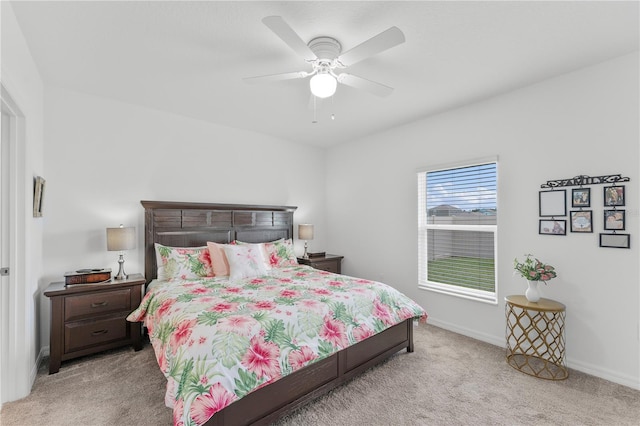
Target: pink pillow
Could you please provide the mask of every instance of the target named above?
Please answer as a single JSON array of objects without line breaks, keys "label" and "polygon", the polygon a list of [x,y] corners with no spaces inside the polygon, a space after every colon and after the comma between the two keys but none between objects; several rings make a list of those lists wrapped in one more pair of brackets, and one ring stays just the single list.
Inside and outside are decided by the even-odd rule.
[{"label": "pink pillow", "polygon": [[226,245],[213,242],[207,242],[207,246],[209,250],[213,272],[214,276],[229,276],[230,272],[229,264],[225,253],[223,247]]}]

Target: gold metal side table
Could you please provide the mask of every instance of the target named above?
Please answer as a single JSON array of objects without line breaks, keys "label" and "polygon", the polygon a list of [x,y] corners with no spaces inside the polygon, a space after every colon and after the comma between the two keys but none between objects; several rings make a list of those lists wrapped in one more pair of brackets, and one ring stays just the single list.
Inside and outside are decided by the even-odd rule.
[{"label": "gold metal side table", "polygon": [[529,302],[524,295],[512,295],[506,297],[506,333],[507,347],[506,358],[508,363],[514,368],[526,374],[541,378],[552,380],[562,380],[568,378],[568,371],[565,364],[565,339],[564,335],[565,321],[565,305],[554,300],[542,298],[537,302]]}]

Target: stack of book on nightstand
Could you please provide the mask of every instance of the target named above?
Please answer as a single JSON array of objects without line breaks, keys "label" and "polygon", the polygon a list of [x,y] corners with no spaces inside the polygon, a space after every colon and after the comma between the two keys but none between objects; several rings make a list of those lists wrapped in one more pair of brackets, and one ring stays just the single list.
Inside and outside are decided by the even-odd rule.
[{"label": "stack of book on nightstand", "polygon": [[111,280],[111,268],[91,268],[89,269],[81,269],[71,272],[67,272],[64,274],[65,280],[65,285],[90,284],[98,284],[108,282]]}]

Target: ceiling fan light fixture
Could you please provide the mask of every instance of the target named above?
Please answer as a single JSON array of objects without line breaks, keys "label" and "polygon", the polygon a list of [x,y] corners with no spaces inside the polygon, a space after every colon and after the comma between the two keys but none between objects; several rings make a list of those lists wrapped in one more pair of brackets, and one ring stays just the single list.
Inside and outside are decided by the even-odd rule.
[{"label": "ceiling fan light fixture", "polygon": [[310,80],[310,89],[313,95],[319,98],[326,98],[332,96],[336,91],[337,85],[337,81],[331,74],[327,73],[316,73]]}]

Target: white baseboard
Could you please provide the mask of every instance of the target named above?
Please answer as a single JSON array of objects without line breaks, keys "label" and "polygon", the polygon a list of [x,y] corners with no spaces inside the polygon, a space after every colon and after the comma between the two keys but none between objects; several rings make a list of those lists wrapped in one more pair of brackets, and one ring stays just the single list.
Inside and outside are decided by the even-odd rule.
[{"label": "white baseboard", "polygon": [[31,375],[31,387],[34,384],[37,373],[41,364],[44,360],[49,354],[49,346],[46,346],[41,348],[36,360],[35,364],[32,366]]},{"label": "white baseboard", "polygon": [[[615,383],[635,389],[640,391],[640,379],[613,371],[597,366],[572,359],[567,357],[566,362],[568,368],[606,380]],[[495,336],[483,333],[443,321],[429,317],[428,323],[437,327],[478,340],[489,343],[502,348],[506,348],[505,336]]]},{"label": "white baseboard", "polygon": [[498,337],[483,333],[480,333],[476,330],[466,328],[450,323],[442,321],[429,317],[428,320],[428,324],[469,337],[492,344],[499,347],[506,348],[505,336]]},{"label": "white baseboard", "polygon": [[601,378],[608,381],[629,387],[633,389],[640,390],[640,380],[631,376],[620,374],[620,373],[579,361],[573,360],[567,357],[567,366],[572,369],[594,376]]}]

